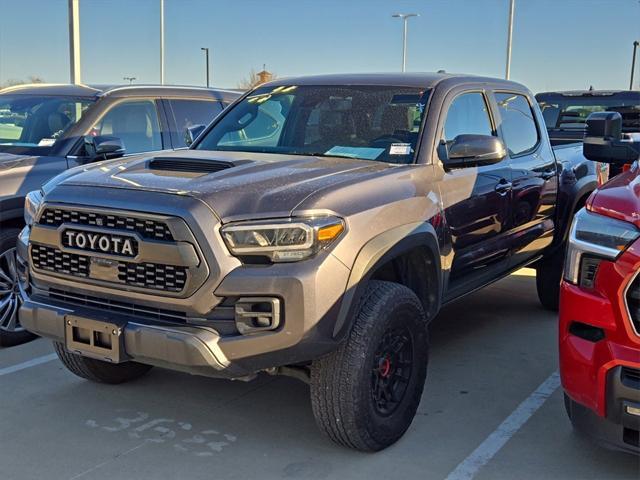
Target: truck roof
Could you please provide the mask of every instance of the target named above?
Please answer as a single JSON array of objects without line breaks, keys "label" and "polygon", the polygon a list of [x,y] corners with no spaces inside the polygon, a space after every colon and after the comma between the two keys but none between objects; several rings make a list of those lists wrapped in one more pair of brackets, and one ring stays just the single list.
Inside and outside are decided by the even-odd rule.
[{"label": "truck roof", "polygon": [[465,74],[437,73],[367,73],[365,74],[339,74],[319,75],[281,78],[267,83],[263,86],[313,85],[317,86],[322,85],[361,85],[400,86],[424,88],[431,88],[443,81],[453,79],[465,82],[472,82],[489,83],[512,88],[525,89],[523,85],[518,83],[501,79]]},{"label": "truck roof", "polygon": [[543,97],[546,99],[564,97],[609,97],[614,96],[618,98],[636,99],[640,97],[640,91],[622,90],[570,90],[568,91],[557,91],[541,92],[535,95],[537,99]]},{"label": "truck roof", "polygon": [[232,90],[190,86],[160,85],[95,85],[73,84],[52,84],[39,83],[33,84],[18,85],[0,89],[0,94],[13,93],[29,95],[52,95],[86,97],[91,97],[95,98],[105,96],[123,97],[136,96],[171,96],[197,98],[214,98],[220,100],[232,101],[242,94],[241,92]]}]

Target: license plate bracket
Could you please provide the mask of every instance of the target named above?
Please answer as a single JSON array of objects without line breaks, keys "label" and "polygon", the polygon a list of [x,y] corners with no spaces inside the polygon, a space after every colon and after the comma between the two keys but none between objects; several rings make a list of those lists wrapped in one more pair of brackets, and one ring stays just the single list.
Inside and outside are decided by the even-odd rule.
[{"label": "license plate bracket", "polygon": [[125,360],[124,345],[124,325],[120,325],[110,322],[86,318],[74,315],[65,315],[65,325],[66,347],[70,352],[112,363],[120,363]]}]

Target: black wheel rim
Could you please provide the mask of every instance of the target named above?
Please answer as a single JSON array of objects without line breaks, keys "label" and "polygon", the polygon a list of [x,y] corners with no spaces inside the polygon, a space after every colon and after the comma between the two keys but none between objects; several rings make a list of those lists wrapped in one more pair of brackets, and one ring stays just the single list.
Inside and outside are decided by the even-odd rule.
[{"label": "black wheel rim", "polygon": [[407,328],[398,328],[385,332],[375,352],[373,361],[372,382],[371,390],[373,403],[376,412],[382,416],[390,416],[395,412],[405,397],[413,369],[413,337]]},{"label": "black wheel rim", "polygon": [[16,251],[14,247],[0,254],[0,331],[9,332],[20,332],[24,330],[21,326],[18,319],[18,313],[21,303],[21,298],[18,287],[17,268]]}]

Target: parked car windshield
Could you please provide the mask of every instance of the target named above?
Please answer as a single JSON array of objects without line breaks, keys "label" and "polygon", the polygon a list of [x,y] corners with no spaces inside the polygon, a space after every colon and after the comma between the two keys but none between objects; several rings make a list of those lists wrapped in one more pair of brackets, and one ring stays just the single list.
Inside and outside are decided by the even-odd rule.
[{"label": "parked car windshield", "polygon": [[625,98],[615,95],[567,96],[561,98],[555,97],[546,99],[541,95],[537,97],[548,129],[564,131],[583,131],[586,127],[586,119],[592,112],[612,111],[621,113],[623,120],[623,132],[627,133],[634,132],[640,132],[640,94],[635,98],[629,94]]},{"label": "parked car windshield", "polygon": [[10,95],[0,95],[0,152],[20,153],[38,155],[46,155],[52,147],[59,139],[63,138],[70,127],[76,124],[86,110],[94,101],[93,99],[59,96],[43,96],[18,94]]},{"label": "parked car windshield", "polygon": [[384,86],[293,86],[263,87],[257,89],[225,113],[195,148],[201,150],[214,150],[345,157],[404,164],[413,163],[429,91],[420,88]]}]

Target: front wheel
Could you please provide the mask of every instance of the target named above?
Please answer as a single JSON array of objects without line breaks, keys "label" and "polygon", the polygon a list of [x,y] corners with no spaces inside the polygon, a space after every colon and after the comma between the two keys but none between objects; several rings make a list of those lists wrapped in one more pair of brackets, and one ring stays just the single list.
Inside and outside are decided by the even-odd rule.
[{"label": "front wheel", "polygon": [[20,324],[18,313],[22,302],[18,287],[16,250],[15,246],[20,230],[11,228],[5,230],[0,233],[0,346],[5,347],[20,344],[35,338],[36,336],[25,330]]},{"label": "front wheel", "polygon": [[319,428],[333,441],[344,446],[363,451],[379,451],[391,445],[401,438],[412,422],[420,401],[426,377],[428,357],[428,337],[425,313],[419,300],[411,290],[404,286],[392,282],[370,281],[349,336],[337,350],[313,363],[311,369],[311,398],[314,415]]}]

